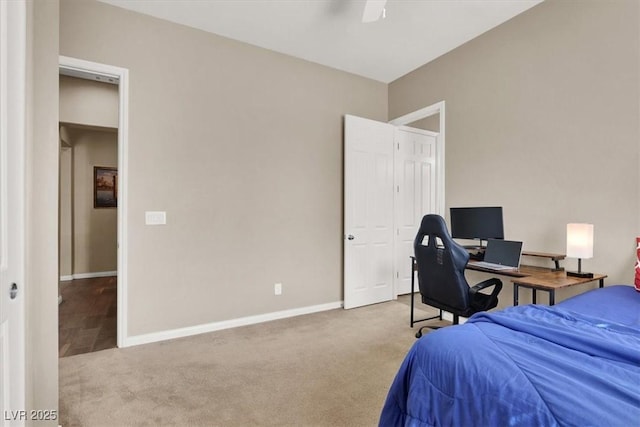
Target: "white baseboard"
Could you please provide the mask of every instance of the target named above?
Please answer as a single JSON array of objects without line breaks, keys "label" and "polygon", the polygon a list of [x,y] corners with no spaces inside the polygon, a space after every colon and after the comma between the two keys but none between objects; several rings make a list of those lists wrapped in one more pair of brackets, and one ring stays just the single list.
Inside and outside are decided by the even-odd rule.
[{"label": "white baseboard", "polygon": [[128,337],[125,337],[123,347],[127,347],[178,338],[186,337],[204,333],[244,326],[275,320],[340,308],[344,305],[342,301],[293,309],[234,319],[182,328]]},{"label": "white baseboard", "polygon": [[97,278],[102,277],[106,277],[117,276],[117,271],[103,271],[105,272],[84,273],[80,273],[69,275],[64,276],[60,276],[60,281],[69,281],[77,279]]}]

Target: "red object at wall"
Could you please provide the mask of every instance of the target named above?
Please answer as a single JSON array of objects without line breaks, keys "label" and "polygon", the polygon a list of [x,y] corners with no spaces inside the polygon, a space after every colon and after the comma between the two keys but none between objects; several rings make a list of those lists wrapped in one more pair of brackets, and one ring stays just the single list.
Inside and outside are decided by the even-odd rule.
[{"label": "red object at wall", "polygon": [[640,237],[636,237],[637,253],[637,258],[635,266],[635,289],[640,292]]}]

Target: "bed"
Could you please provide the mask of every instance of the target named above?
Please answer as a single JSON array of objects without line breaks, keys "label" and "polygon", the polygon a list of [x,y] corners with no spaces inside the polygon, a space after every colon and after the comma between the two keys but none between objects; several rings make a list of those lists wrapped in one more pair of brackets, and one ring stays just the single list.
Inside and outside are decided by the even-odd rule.
[{"label": "bed", "polygon": [[616,285],[590,291],[564,301],[554,306],[526,305],[489,313],[478,313],[462,325],[448,327],[431,332],[416,342],[406,356],[392,384],[380,417],[380,426],[640,426],[640,293],[630,286]]}]

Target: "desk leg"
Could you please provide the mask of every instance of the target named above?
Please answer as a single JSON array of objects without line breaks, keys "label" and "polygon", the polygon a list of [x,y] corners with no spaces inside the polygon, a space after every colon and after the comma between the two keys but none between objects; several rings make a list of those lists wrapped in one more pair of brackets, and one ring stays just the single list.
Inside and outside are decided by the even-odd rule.
[{"label": "desk leg", "polygon": [[411,300],[410,321],[410,327],[412,328],[414,324],[414,302],[415,280],[415,272],[413,266],[413,260],[411,260],[411,276],[412,274],[411,281]]},{"label": "desk leg", "polygon": [[551,306],[555,304],[555,290],[550,290],[549,293],[549,305]]},{"label": "desk leg", "polygon": [[600,279],[599,282],[599,288],[603,288],[604,284],[604,279]]},{"label": "desk leg", "polygon": [[513,288],[513,305],[516,306],[518,305],[518,293],[519,287],[518,285],[514,283]]},{"label": "desk leg", "polygon": [[532,289],[532,303],[535,304],[536,304],[537,297],[536,290],[537,289]]}]

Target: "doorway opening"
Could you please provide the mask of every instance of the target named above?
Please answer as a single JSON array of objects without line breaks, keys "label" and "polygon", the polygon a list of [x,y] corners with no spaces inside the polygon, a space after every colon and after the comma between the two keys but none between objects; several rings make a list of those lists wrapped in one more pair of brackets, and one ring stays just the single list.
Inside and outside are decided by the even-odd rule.
[{"label": "doorway opening", "polygon": [[128,71],[122,68],[60,56],[60,162],[59,166],[60,188],[60,223],[59,230],[60,260],[59,328],[60,336],[59,356],[64,356],[109,348],[126,346],[127,280],[126,250],[127,246],[126,220],[127,198]]},{"label": "doorway opening", "polygon": [[445,100],[407,114],[390,121],[390,124],[396,126],[409,126],[420,129],[437,133],[436,144],[436,156],[435,160],[436,178],[435,188],[436,188],[436,213],[444,217],[445,215],[445,131],[446,127],[445,118]]},{"label": "doorway opening", "polygon": [[[59,305],[58,314],[59,356],[63,357],[116,347],[117,329],[117,188],[117,87],[111,84],[99,83],[61,75],[59,88],[60,100],[60,121],[59,186]],[[84,124],[92,121],[108,126],[102,127]]]}]

